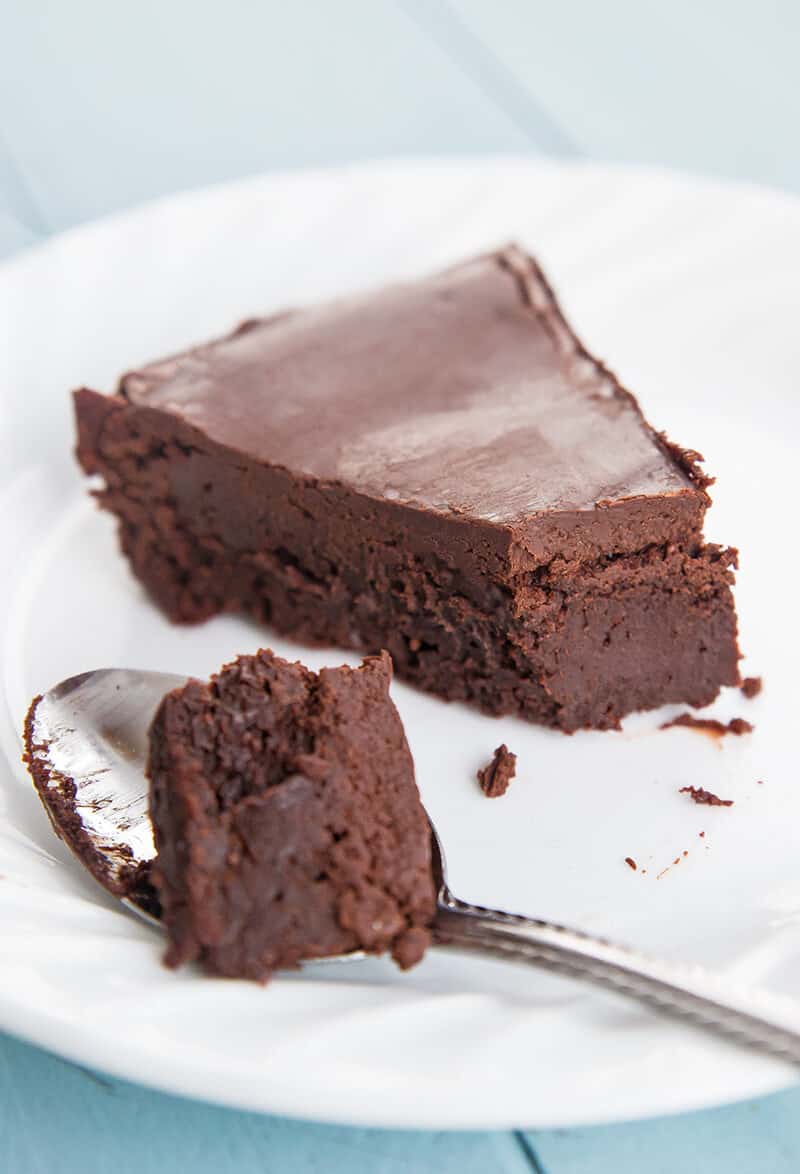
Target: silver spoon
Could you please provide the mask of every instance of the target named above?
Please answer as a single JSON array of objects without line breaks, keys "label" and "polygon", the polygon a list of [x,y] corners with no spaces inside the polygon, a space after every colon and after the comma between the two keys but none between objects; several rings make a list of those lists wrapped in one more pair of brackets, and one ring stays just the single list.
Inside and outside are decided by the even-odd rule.
[{"label": "silver spoon", "polygon": [[[39,793],[57,832],[102,886],[151,923],[158,926],[159,906],[147,872],[155,853],[144,771],[149,723],[164,693],[185,683],[186,678],[162,673],[107,668],[67,679],[41,697],[31,712],[26,733],[29,761]],[[530,963],[592,982],[800,1064],[800,1003],[763,989],[739,988],[699,966],[661,960],[560,925],[470,905],[452,894],[446,882],[444,854],[435,829],[431,823],[432,864],[438,893],[433,933],[438,946]],[[364,956],[350,953],[341,960]]]}]

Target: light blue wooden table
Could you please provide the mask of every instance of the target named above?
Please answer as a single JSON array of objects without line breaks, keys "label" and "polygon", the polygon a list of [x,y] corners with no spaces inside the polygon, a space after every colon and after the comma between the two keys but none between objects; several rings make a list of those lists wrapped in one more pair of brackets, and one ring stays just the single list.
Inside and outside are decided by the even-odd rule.
[{"label": "light blue wooden table", "polygon": [[[314,0],[140,0],[135,6],[107,0],[0,0],[0,257],[82,221],[166,192],[266,170],[398,155],[518,152],[665,164],[719,176],[757,181],[800,192],[800,153],[795,149],[800,103],[796,61],[800,16],[797,0],[702,0],[660,4],[627,0]],[[0,1037],[0,1173],[5,1174],[119,1174],[190,1170],[197,1174],[268,1172],[515,1172],[533,1169],[553,1174],[699,1171],[703,1174],[778,1174],[800,1170],[800,1089],[748,1104],[668,1120],[573,1131],[483,1134],[397,1133],[336,1128],[239,1113],[186,1102],[84,1071],[9,1037]]]}]

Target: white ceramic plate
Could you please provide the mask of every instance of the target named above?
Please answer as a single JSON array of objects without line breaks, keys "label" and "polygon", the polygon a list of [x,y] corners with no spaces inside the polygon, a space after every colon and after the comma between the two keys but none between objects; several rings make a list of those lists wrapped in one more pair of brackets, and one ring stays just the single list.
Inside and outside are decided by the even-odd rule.
[{"label": "white ceramic plate", "polygon": [[[661,173],[503,161],[406,163],[265,178],[172,198],[65,234],[0,268],[0,321],[11,327],[0,357],[1,429],[0,520],[4,770],[0,779],[0,1025],[67,1056],[147,1084],[233,1105],[342,1122],[425,1127],[565,1126],[702,1107],[779,1088],[794,1079],[790,1069],[554,976],[435,953],[407,976],[383,960],[323,966],[275,980],[267,989],[162,969],[159,938],[104,897],[55,840],[19,762],[19,729],[29,697],[68,675],[98,666],[125,665],[207,674],[233,655],[267,643],[314,666],[346,660],[339,652],[314,653],[229,618],[190,630],[173,628],[148,604],[116,550],[112,522],[95,511],[71,459],[72,433],[67,391],[81,382],[108,389],[122,368],[224,330],[244,316],[441,265],[514,236],[540,254],[582,336],[639,395],[651,419],[681,442],[702,449],[719,478],[709,530],[743,550],[738,595],[746,669],[765,676],[763,697],[749,703],[733,690],[712,711],[753,719],[757,733],[721,746],[689,731],[657,732],[663,713],[629,719],[623,733],[565,736],[443,704],[398,684],[394,690],[414,753],[423,797],[446,842],[453,886],[464,898],[561,920],[677,958],[696,959],[746,979],[793,991],[800,971],[800,793],[797,786],[797,490],[800,204],[778,194],[710,185]],[[505,799],[489,803],[475,787],[475,770],[501,740],[518,752],[518,777]],[[736,800],[730,809],[698,808],[677,791],[692,783]]]}]

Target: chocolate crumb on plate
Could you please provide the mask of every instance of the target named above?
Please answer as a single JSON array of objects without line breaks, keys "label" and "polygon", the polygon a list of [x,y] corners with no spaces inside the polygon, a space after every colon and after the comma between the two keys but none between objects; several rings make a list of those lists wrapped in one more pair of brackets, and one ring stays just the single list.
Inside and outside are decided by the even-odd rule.
[{"label": "chocolate crumb on plate", "polygon": [[685,793],[689,794],[694,802],[700,805],[719,806],[723,806],[728,807],[733,805],[734,800],[722,799],[712,792],[705,789],[691,786],[680,788],[679,793]]},{"label": "chocolate crumb on plate", "polygon": [[743,718],[733,718],[727,724],[716,719],[704,718],[697,718],[689,713],[683,713],[663,724],[658,729],[664,730],[676,727],[686,727],[711,736],[718,739],[728,734],[739,736],[753,732],[754,726]]},{"label": "chocolate crumb on plate", "polygon": [[637,865],[634,859],[629,856],[626,857],[624,862],[628,865],[631,870],[636,871],[637,869]]},{"label": "chocolate crumb on plate", "polygon": [[495,749],[491,762],[477,771],[477,776],[482,792],[488,797],[501,797],[507,790],[511,779],[515,776],[516,760],[516,755],[508,750],[506,744],[502,744]]},{"label": "chocolate crumb on plate", "polygon": [[663,878],[669,871],[681,862],[681,856],[677,856],[672,862],[660,871],[657,875],[656,879],[659,880]]},{"label": "chocolate crumb on plate", "polygon": [[756,697],[761,693],[763,686],[763,681],[761,677],[748,677],[742,680],[740,690],[744,697],[751,699]]}]

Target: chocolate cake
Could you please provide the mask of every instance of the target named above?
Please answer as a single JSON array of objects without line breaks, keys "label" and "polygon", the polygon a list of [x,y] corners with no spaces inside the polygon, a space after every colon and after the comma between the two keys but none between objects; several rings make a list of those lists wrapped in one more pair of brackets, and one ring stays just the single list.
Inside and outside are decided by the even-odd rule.
[{"label": "chocolate cake", "polygon": [[565,730],[616,727],[624,713],[676,701],[702,707],[740,678],[732,586],[735,551],[704,543],[702,530],[709,499],[697,452],[677,448],[647,424],[634,397],[576,340],[536,262],[511,246],[416,282],[242,324],[232,335],[126,374],[111,397],[84,388],[76,393],[78,455],[84,470],[104,479],[98,500],[118,518],[121,544],[137,576],[172,621],[192,623],[225,611],[244,613],[302,641],[391,653],[397,674],[443,697],[469,701],[494,714],[512,713]]},{"label": "chocolate cake", "polygon": [[428,822],[415,784],[413,764],[399,716],[388,694],[392,666],[388,654],[366,659],[360,668],[323,669],[319,674],[263,651],[234,660],[208,682],[192,681],[164,698],[151,726],[148,771],[157,856],[152,873],[169,939],[166,961],[173,966],[197,958],[211,973],[265,980],[274,969],[296,966],[301,960],[359,950],[376,953],[388,950],[404,969],[418,961],[426,948],[435,905]]}]

